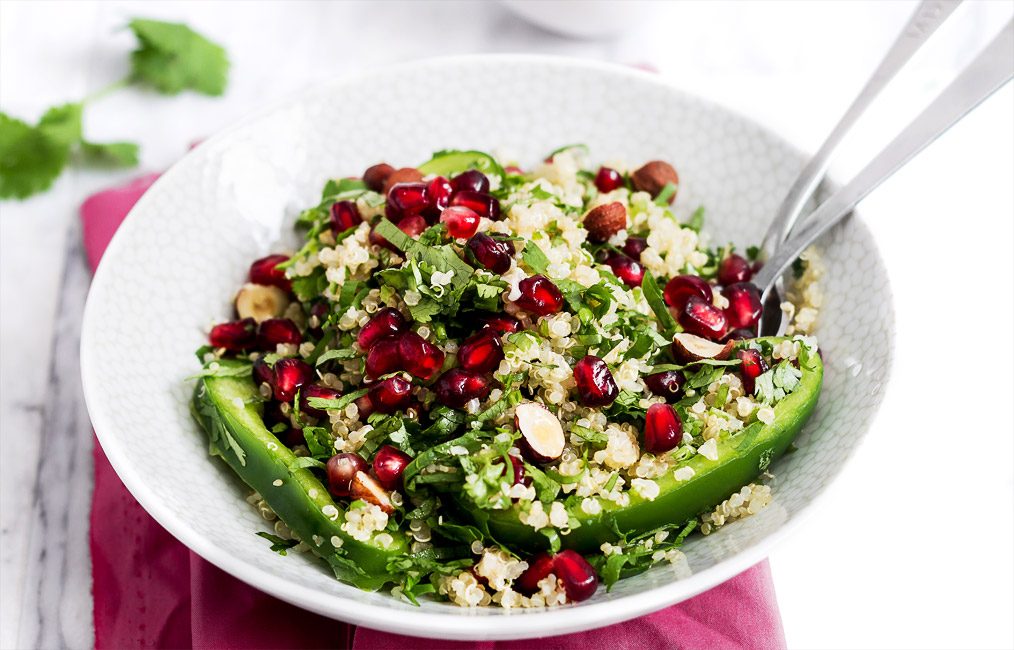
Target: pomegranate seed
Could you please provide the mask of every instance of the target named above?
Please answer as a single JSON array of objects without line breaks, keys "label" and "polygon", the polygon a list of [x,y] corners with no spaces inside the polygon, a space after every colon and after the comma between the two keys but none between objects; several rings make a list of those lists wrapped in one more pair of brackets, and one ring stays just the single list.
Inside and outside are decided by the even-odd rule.
[{"label": "pomegranate seed", "polygon": [[426,215],[435,219],[449,206],[454,190],[450,181],[440,175],[430,180],[427,186],[427,199],[429,204],[426,210]]},{"label": "pomegranate seed", "polygon": [[400,335],[398,342],[398,353],[402,367],[414,376],[425,381],[430,379],[442,368],[445,357],[444,352],[435,345],[427,341],[415,332],[408,331]]},{"label": "pomegranate seed", "polygon": [[277,254],[259,259],[253,262],[250,267],[248,276],[250,282],[255,284],[275,286],[285,291],[291,290],[291,283],[285,274],[285,271],[277,268],[277,265],[288,261],[289,257],[285,255]]},{"label": "pomegranate seed", "polygon": [[723,294],[729,302],[729,306],[724,311],[730,327],[734,328],[755,329],[761,317],[762,307],[758,289],[752,284],[748,282],[741,282],[724,287]]},{"label": "pomegranate seed", "polygon": [[479,318],[482,323],[482,329],[488,329],[496,332],[501,336],[520,331],[522,327],[521,322],[516,318],[507,314],[488,314]]},{"label": "pomegranate seed", "polygon": [[374,378],[399,370],[404,370],[399,344],[401,335],[394,335],[376,341],[368,350],[365,365],[366,376]]},{"label": "pomegranate seed", "polygon": [[331,207],[330,215],[331,230],[337,235],[361,223],[362,219],[357,206],[355,202],[348,200],[335,202]]},{"label": "pomegranate seed", "polygon": [[620,173],[613,169],[602,166],[598,171],[594,179],[594,183],[599,192],[606,193],[610,192],[624,185],[623,177]]},{"label": "pomegranate seed", "polygon": [[407,328],[407,323],[399,311],[390,307],[386,307],[377,312],[363,327],[357,337],[357,344],[364,350],[368,350],[374,342],[384,337],[399,333]]},{"label": "pomegranate seed", "polygon": [[385,213],[388,218],[396,223],[406,216],[420,214],[429,204],[427,184],[419,182],[412,182],[408,183],[397,183],[388,190]]},{"label": "pomegranate seed", "polygon": [[297,325],[292,320],[285,318],[273,318],[262,321],[259,326],[257,337],[259,347],[264,350],[273,351],[278,344],[288,344],[299,345],[302,341],[302,336]]},{"label": "pomegranate seed", "polygon": [[326,411],[310,406],[308,402],[308,398],[338,399],[342,394],[337,390],[315,384],[306,384],[300,388],[300,410],[313,416],[319,418],[326,416]]},{"label": "pomegranate seed", "polygon": [[505,173],[509,175],[521,175],[525,173],[520,167],[513,165],[509,165],[504,168]]},{"label": "pomegranate seed", "polygon": [[263,358],[259,358],[254,362],[252,370],[253,378],[258,387],[265,383],[272,384],[274,375],[273,369]]},{"label": "pomegranate seed", "polygon": [[477,170],[468,170],[452,178],[451,183],[455,192],[466,191],[481,193],[488,193],[490,189],[490,184],[488,178],[481,172]]},{"label": "pomegranate seed", "polygon": [[373,461],[373,471],[379,483],[387,490],[401,489],[402,475],[406,466],[412,461],[411,457],[391,445],[383,445],[377,451]]},{"label": "pomegranate seed", "polygon": [[730,331],[723,340],[725,341],[734,340],[741,340],[755,338],[756,336],[756,331],[742,328],[738,328]]},{"label": "pomegranate seed", "polygon": [[489,380],[481,374],[462,368],[454,368],[441,375],[433,387],[438,402],[446,406],[454,408],[464,408],[465,404],[473,399],[483,400],[489,395],[491,388]]},{"label": "pomegranate seed", "polygon": [[708,302],[693,295],[679,314],[678,321],[684,330],[701,337],[717,341],[723,337],[727,329],[727,319],[725,314]]},{"label": "pomegranate seed", "polygon": [[456,239],[466,239],[471,237],[475,234],[480,222],[480,216],[475,212],[469,208],[462,206],[451,206],[444,210],[440,217],[440,221],[446,225],[449,234]]},{"label": "pomegranate seed", "polygon": [[314,376],[313,368],[301,360],[293,358],[283,358],[274,364],[273,391],[275,399],[281,402],[290,402],[294,397],[297,389],[313,380]]},{"label": "pomegranate seed", "polygon": [[752,271],[751,264],[744,258],[737,254],[733,253],[721,261],[718,268],[718,274],[717,278],[719,283],[726,286],[741,282],[749,281],[752,276]]},{"label": "pomegranate seed", "polygon": [[488,270],[499,275],[509,271],[513,255],[512,246],[508,242],[497,240],[484,233],[478,233],[469,239],[467,244],[468,248],[478,263]]},{"label": "pomegranate seed", "polygon": [[643,252],[647,247],[647,242],[645,238],[637,237],[628,237],[621,250],[629,257],[639,262]]},{"label": "pomegranate seed", "polygon": [[327,300],[320,300],[312,305],[310,311],[311,323],[316,322],[316,325],[308,326],[308,331],[317,336],[322,335],[324,325],[330,313],[330,306]]},{"label": "pomegranate seed", "polygon": [[488,194],[468,190],[464,190],[456,193],[451,201],[451,205],[468,207],[481,216],[488,218],[494,221],[499,221],[501,217],[500,205],[496,198]]},{"label": "pomegranate seed", "polygon": [[515,456],[509,456],[513,472],[514,484],[530,485],[532,481],[531,477],[527,477],[523,462],[521,459]]},{"label": "pomegranate seed", "polygon": [[645,384],[651,392],[655,395],[664,397],[668,401],[672,401],[677,400],[685,380],[684,375],[678,371],[671,371],[671,370],[652,374],[644,377]]},{"label": "pomegranate seed", "polygon": [[352,481],[358,472],[366,472],[368,468],[366,461],[356,453],[340,453],[330,458],[326,464],[326,470],[329,492],[336,497],[346,497],[350,496]]},{"label": "pomegranate seed", "polygon": [[286,431],[276,436],[280,440],[288,447],[291,449],[299,445],[303,445],[306,443],[306,439],[301,428],[291,427]]},{"label": "pomegranate seed", "polygon": [[745,394],[749,396],[754,394],[755,387],[755,379],[768,370],[767,364],[759,352],[753,349],[745,349],[737,352],[737,357],[741,360],[740,371]]},{"label": "pomegranate seed", "polygon": [[667,283],[663,291],[666,304],[676,311],[681,311],[691,297],[696,297],[708,303],[712,303],[713,295],[712,288],[707,282],[698,276],[692,275],[681,275],[673,278]]},{"label": "pomegranate seed", "polygon": [[218,348],[223,348],[230,351],[239,351],[253,347],[256,341],[256,322],[251,317],[240,320],[218,324],[211,329],[209,336],[209,341],[212,346]]},{"label": "pomegranate seed", "polygon": [[545,579],[549,574],[553,572],[554,558],[545,551],[534,556],[528,560],[528,568],[517,578],[513,581],[513,588],[520,593],[530,596],[539,590],[538,583]]},{"label": "pomegranate seed", "polygon": [[370,388],[368,395],[376,412],[387,414],[406,408],[411,402],[412,395],[411,391],[412,387],[411,383],[399,376],[394,376],[374,384]]},{"label": "pomegranate seed", "polygon": [[612,270],[613,274],[629,287],[637,287],[641,285],[644,275],[644,269],[639,262],[623,254],[613,252],[607,257],[606,262]]},{"label": "pomegranate seed", "polygon": [[374,413],[376,410],[368,394],[362,396],[355,401],[360,419],[364,420]]},{"label": "pomegranate seed", "polygon": [[[403,218],[397,224],[398,228],[411,237],[416,239],[428,226],[427,220],[420,215],[410,215]],[[374,230],[371,230],[369,237],[369,244],[381,246],[397,253],[402,254],[399,250]]]},{"label": "pomegranate seed", "polygon": [[652,405],[647,409],[644,432],[644,444],[647,451],[656,454],[660,454],[675,448],[681,444],[683,436],[683,428],[681,420],[673,405],[656,403]]},{"label": "pomegranate seed", "polygon": [[618,387],[607,365],[601,358],[591,355],[587,355],[575,364],[573,372],[577,387],[581,404],[587,407],[602,407],[607,406],[615,400],[619,392]]},{"label": "pomegranate seed", "polygon": [[522,280],[519,284],[520,296],[515,302],[518,306],[527,311],[540,316],[559,312],[563,305],[563,297],[561,292],[549,279],[542,275],[535,275]]},{"label": "pomegranate seed", "polygon": [[553,558],[553,572],[562,583],[569,602],[581,602],[591,597],[596,591],[598,584],[598,575],[594,568],[580,554],[570,549],[564,549]]},{"label": "pomegranate seed", "polygon": [[496,369],[504,358],[503,346],[499,337],[496,332],[490,329],[483,329],[465,340],[461,345],[457,353],[458,362],[462,368],[480,373],[490,372]]}]

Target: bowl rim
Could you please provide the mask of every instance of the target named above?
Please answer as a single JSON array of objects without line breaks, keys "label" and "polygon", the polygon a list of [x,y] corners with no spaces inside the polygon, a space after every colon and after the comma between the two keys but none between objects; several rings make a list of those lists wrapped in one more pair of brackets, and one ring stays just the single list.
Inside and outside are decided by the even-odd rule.
[{"label": "bowl rim", "polygon": [[[374,67],[334,78],[271,103],[224,128],[194,147],[161,175],[132,208],[111,239],[94,274],[84,310],[80,344],[81,375],[84,398],[95,434],[114,471],[134,498],[172,536],[213,565],[245,583],[293,605],[329,617],[395,633],[449,640],[504,640],[554,636],[598,628],[654,612],[696,596],[761,562],[778,543],[792,533],[837,484],[843,468],[852,460],[875,423],[884,399],[873,407],[868,426],[827,485],[780,527],[727,559],[684,578],[617,599],[538,610],[508,611],[504,613],[525,616],[523,627],[509,616],[471,616],[466,609],[450,615],[421,610],[401,610],[392,618],[390,607],[357,601],[288,581],[246,559],[223,551],[162,504],[157,494],[149,490],[112,433],[115,428],[112,410],[91,370],[99,361],[92,351],[98,308],[95,288],[109,282],[109,260],[126,244],[131,230],[161,185],[170,183],[182,165],[189,164],[233,133],[274,112],[298,104],[310,97],[384,73],[470,63],[474,61],[552,65],[614,75],[665,88],[669,92],[691,98],[703,107],[723,111],[769,134],[802,159],[807,156],[782,135],[734,109],[682,89],[659,75],[623,65],[562,56],[527,54],[470,54],[426,58],[415,61]],[[884,387],[889,386],[894,373],[895,319],[894,300],[888,275],[883,288],[889,299],[886,319],[889,325]],[[883,260],[875,241],[870,253]]]}]

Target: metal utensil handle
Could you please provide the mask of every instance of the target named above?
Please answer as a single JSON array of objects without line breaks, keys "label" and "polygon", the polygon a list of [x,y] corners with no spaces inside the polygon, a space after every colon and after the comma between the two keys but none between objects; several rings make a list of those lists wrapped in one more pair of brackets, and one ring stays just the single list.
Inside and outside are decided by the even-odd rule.
[{"label": "metal utensil handle", "polygon": [[774,283],[803,251],[821,235],[851,212],[855,205],[914,156],[952,126],[971,110],[1014,77],[1014,19],[1003,28],[1000,33],[959,75],[956,79],[848,184],[819,206],[810,216],[804,227],[778,247],[754,278],[754,282],[766,297]]},{"label": "metal utensil handle", "polygon": [[781,242],[788,237],[806,202],[813,193],[826,172],[831,155],[855,123],[887,84],[950,15],[962,0],[924,0],[918,7],[907,24],[864,87],[817,152],[799,174],[780,206],[760,246],[762,260],[770,257]]}]

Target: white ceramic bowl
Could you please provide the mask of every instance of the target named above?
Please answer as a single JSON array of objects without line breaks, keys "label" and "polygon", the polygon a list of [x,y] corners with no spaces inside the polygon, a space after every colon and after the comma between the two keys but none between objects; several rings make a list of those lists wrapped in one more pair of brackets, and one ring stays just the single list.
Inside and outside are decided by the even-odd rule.
[{"label": "white ceramic bowl", "polygon": [[710,588],[760,561],[829,485],[871,424],[888,377],[892,354],[893,312],[886,274],[870,234],[859,218],[850,220],[824,238],[825,298],[819,334],[826,363],[825,387],[817,411],[797,442],[799,450],[773,465],[775,502],[761,513],[685,544],[692,576],[676,576],[669,567],[658,567],[578,605],[541,611],[467,610],[434,601],[417,608],[383,593],[364,593],[337,581],[312,556],[278,556],[254,533],[266,525],[244,500],[247,492],[220,461],[208,457],[206,441],[187,411],[192,385],[184,379],[198,368],[193,351],[204,342],[209,323],[229,316],[231,298],[252,260],[293,240],[289,225],[300,208],[314,203],[326,178],[357,174],[380,159],[402,165],[418,164],[439,148],[477,148],[507,153],[531,164],[562,143],[585,142],[600,159],[670,160],[681,173],[679,211],[684,215],[701,203],[707,207],[706,231],[717,241],[731,240],[741,246],[756,242],[804,159],[783,141],[740,115],[672,89],[653,75],[626,68],[554,58],[495,56],[443,59],[380,70],[328,86],[268,110],[203,143],[167,172],[138,203],[111,243],[95,277],[87,305],[82,340],[83,381],[89,411],[105,453],[129,490],[156,520],[191,549],[229,573],[286,601],[325,615],[394,632],[449,639],[501,639],[546,636],[602,626],[663,608]]}]

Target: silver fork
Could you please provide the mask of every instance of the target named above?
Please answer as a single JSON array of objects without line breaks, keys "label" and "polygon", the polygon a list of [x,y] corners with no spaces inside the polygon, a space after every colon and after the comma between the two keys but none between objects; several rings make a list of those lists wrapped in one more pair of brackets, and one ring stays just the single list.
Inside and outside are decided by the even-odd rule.
[{"label": "silver fork", "polygon": [[791,233],[803,206],[822,178],[831,153],[876,95],[960,3],[960,0],[930,0],[922,3],[886,57],[825,143],[796,180],[780,208],[763,241],[761,251],[763,266],[753,279],[760,292],[764,308],[758,330],[762,336],[781,334],[787,325],[780,306],[781,278],[788,268],[803,251],[831,227],[850,214],[855,205],[966,114],[1014,77],[1014,21],[1009,22],[986,48],[893,140],[849,183],[825,201],[807,217],[796,233]]}]

